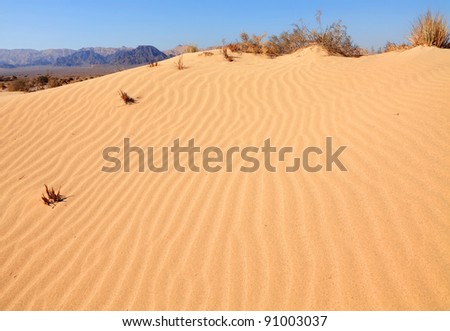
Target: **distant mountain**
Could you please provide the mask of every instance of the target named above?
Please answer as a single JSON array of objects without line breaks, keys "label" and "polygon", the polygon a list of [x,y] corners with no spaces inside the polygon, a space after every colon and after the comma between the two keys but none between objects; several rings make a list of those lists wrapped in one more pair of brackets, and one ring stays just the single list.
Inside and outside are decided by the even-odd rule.
[{"label": "distant mountain", "polygon": [[135,49],[129,50],[120,50],[106,57],[108,63],[118,65],[135,65],[164,60],[170,57],[153,46],[139,46]]},{"label": "distant mountain", "polygon": [[97,47],[83,48],[79,50],[63,49],[52,49],[39,51],[30,49],[18,49],[12,50],[0,49],[0,68],[9,68],[38,65],[71,66],[84,66],[105,64],[122,65],[136,65],[148,63],[154,61],[160,61],[170,57],[153,46],[139,46],[136,48],[129,48],[125,47],[117,48],[109,48]]},{"label": "distant mountain", "polygon": [[1,62],[0,63],[0,68],[5,68],[9,69],[11,68],[15,68],[15,66],[7,63]]},{"label": "distant mountain", "polygon": [[65,49],[51,49],[39,51],[30,49],[13,49],[15,50],[0,49],[0,63],[2,63],[4,67],[8,65],[15,67],[15,66],[19,66],[42,65],[51,64],[55,62],[57,58],[67,56],[75,52],[75,50]]},{"label": "distant mountain", "polygon": [[62,57],[57,58],[54,64],[56,66],[81,66],[92,65],[107,64],[105,57],[97,53],[91,49],[86,49],[84,50],[80,50],[70,55]]},{"label": "distant mountain", "polygon": [[184,53],[187,46],[188,45],[182,45],[180,44],[174,48],[167,50],[163,51],[164,53],[170,57],[174,57],[180,55]]}]

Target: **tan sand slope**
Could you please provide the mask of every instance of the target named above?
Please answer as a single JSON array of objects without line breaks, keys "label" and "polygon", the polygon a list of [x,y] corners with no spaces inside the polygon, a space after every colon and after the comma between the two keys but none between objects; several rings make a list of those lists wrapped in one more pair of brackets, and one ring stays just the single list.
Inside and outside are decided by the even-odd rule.
[{"label": "tan sand slope", "polygon": [[[184,55],[187,70],[177,71],[171,58],[155,68],[142,67],[67,86],[35,93],[0,95],[0,309],[172,309],[293,309],[407,309],[450,309],[450,50],[423,48],[353,59],[323,55],[320,50],[312,48],[272,60],[245,54],[228,64],[217,51],[214,56]],[[122,146],[123,137],[130,137],[134,145],[162,147],[179,137],[184,142],[194,137],[198,146],[260,146],[268,136],[276,146],[291,146],[300,151],[307,146],[323,146],[325,136],[334,136],[334,143],[349,146],[341,157],[349,172],[308,172],[204,173],[101,173],[103,148],[113,145]],[[62,189],[71,198],[52,209],[39,201],[45,183]],[[132,105],[123,105],[117,94],[121,88],[139,101]]]}]

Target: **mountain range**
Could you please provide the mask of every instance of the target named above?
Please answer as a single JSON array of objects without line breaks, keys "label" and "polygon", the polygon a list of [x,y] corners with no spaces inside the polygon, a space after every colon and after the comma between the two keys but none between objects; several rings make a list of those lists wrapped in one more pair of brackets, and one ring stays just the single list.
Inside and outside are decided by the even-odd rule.
[{"label": "mountain range", "polygon": [[20,49],[9,50],[5,49],[0,49],[0,68],[11,68],[29,66],[41,66],[45,65],[62,66],[72,66],[109,65],[138,65],[156,61],[160,61],[174,56],[177,51],[169,50],[169,55],[159,50],[153,46],[146,45],[133,48],[124,47],[116,48],[108,48],[98,47],[82,48],[78,50],[68,49],[50,49],[46,50]]}]

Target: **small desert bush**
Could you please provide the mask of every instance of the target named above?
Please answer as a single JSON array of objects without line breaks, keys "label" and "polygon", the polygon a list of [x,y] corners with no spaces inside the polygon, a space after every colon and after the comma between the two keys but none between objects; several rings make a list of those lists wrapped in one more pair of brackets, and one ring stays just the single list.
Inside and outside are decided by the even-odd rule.
[{"label": "small desert bush", "polygon": [[[53,186],[50,190],[47,185],[44,185],[45,187],[46,192],[44,193],[43,193],[41,198],[44,203],[46,205],[54,207],[57,203],[62,202],[66,199],[67,199],[67,197],[60,194],[60,188],[57,193],[53,188]],[[45,193],[48,195],[46,196],[45,197]]]},{"label": "small desert bush", "polygon": [[[323,47],[331,54],[335,54],[342,55],[348,57],[358,57],[363,55],[360,48],[352,42],[352,38],[348,35],[346,26],[342,24],[342,21],[337,21],[328,26],[323,30],[321,28],[318,30],[313,29],[309,34],[310,43],[314,43],[319,45]],[[317,20],[318,20],[320,27],[320,14]]]},{"label": "small desert bush", "polygon": [[450,31],[447,25],[446,19],[438,13],[434,15],[428,10],[424,15],[420,16],[412,26],[410,33],[409,40],[413,46],[425,45],[426,46],[435,46],[441,48],[450,48]]},{"label": "small desert bush", "polygon": [[181,70],[185,69],[185,68],[183,60],[183,56],[181,55],[175,63],[176,68],[179,70]]},{"label": "small desert bush", "polygon": [[119,95],[125,104],[131,104],[135,103],[135,99],[131,97],[125,92],[121,90],[119,90]]},{"label": "small desert bush", "polygon": [[157,67],[158,66],[158,62],[157,61],[153,61],[149,63],[149,67],[151,68],[152,67]]},{"label": "small desert bush", "polygon": [[194,53],[199,51],[199,49],[197,45],[195,44],[189,44],[191,45],[186,45],[184,51],[186,53]]},{"label": "small desert bush", "polygon": [[11,91],[22,91],[26,92],[29,91],[30,87],[30,83],[28,79],[20,78],[17,79],[12,81],[8,86],[8,90]]}]

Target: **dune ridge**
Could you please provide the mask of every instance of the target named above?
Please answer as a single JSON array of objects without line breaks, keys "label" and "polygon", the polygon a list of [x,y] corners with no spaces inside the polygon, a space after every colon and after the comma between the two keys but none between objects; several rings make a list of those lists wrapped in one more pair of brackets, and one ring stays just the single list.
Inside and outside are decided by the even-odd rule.
[{"label": "dune ridge", "polygon": [[[450,144],[450,51],[426,47],[359,58],[328,56],[315,46],[275,60],[243,53],[230,64],[216,51],[212,57],[184,54],[185,70],[177,71],[171,58],[155,68],[141,67],[70,85],[34,93],[0,95],[0,310],[104,310],[241,310],[450,310]],[[136,146],[166,146],[178,137],[184,142],[194,137],[199,146],[260,146],[269,136],[275,146],[293,146],[296,151],[308,146],[323,146],[325,136],[333,136],[335,144],[349,145],[342,158],[349,171],[308,172],[204,173],[136,173],[101,173],[103,147],[120,146],[125,136]],[[52,210],[40,201],[44,183],[59,188],[70,197]],[[134,105],[124,105],[116,93],[120,88],[138,101]]]}]

